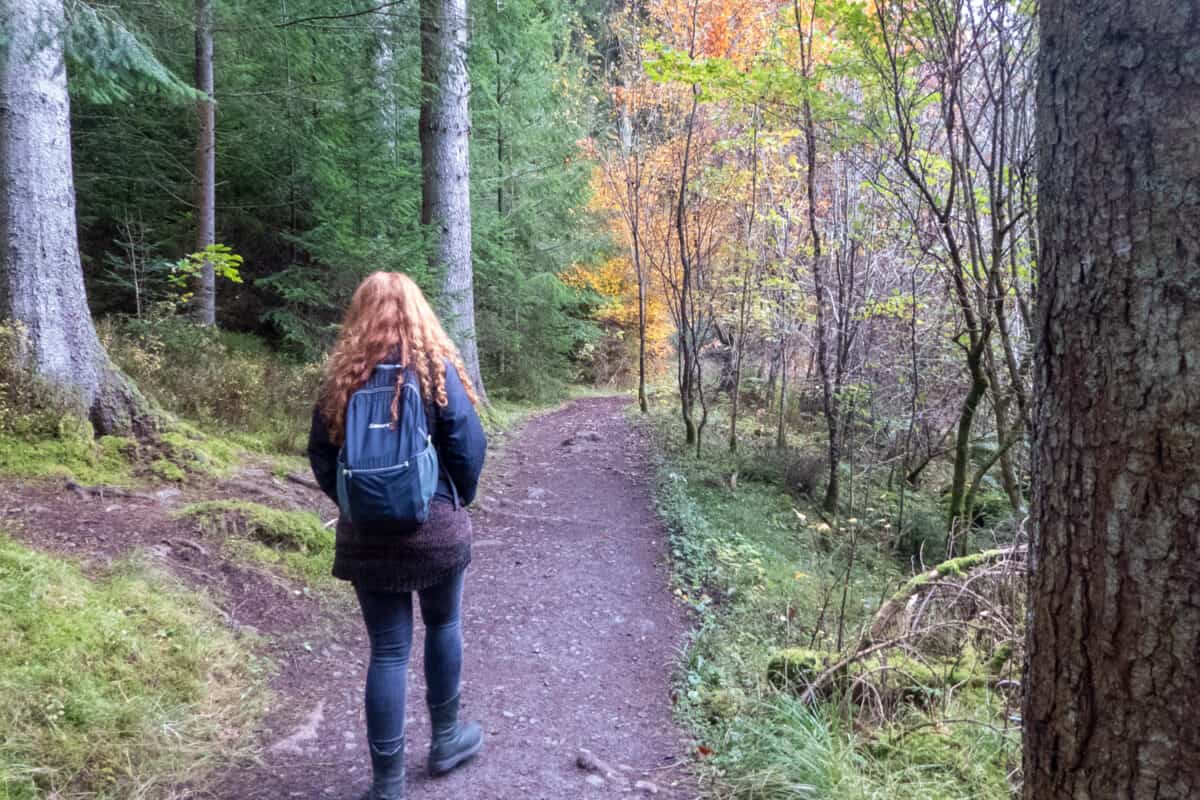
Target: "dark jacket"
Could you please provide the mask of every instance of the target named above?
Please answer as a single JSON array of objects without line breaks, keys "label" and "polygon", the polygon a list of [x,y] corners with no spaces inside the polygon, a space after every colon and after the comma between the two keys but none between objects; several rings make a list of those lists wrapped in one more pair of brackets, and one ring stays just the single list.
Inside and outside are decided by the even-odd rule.
[{"label": "dark jacket", "polygon": [[[466,567],[470,560],[471,527],[469,513],[454,504],[456,492],[460,506],[468,505],[475,497],[486,453],[486,438],[478,416],[453,365],[446,362],[447,405],[426,404],[426,417],[439,458],[440,473],[429,521],[409,531],[360,530],[346,521],[338,520],[333,574],[363,588],[384,591],[416,590],[430,586]],[[336,503],[338,445],[331,443],[324,417],[315,409],[307,451],[314,476],[324,492]]]}]

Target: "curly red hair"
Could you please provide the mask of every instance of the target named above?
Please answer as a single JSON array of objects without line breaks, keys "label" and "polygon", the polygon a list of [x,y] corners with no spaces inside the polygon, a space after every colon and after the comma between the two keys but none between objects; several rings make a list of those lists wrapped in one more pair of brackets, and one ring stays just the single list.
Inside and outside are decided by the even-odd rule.
[{"label": "curly red hair", "polygon": [[[405,274],[391,272],[375,272],[364,279],[353,295],[321,385],[318,404],[333,443],[339,444],[344,440],[346,410],[350,395],[366,382],[376,364],[391,359],[414,369],[418,376],[425,400],[444,407],[447,403],[445,381],[447,361],[454,366],[473,404],[478,400],[460,355],[417,284]],[[397,418],[401,375],[392,409],[394,422]]]}]

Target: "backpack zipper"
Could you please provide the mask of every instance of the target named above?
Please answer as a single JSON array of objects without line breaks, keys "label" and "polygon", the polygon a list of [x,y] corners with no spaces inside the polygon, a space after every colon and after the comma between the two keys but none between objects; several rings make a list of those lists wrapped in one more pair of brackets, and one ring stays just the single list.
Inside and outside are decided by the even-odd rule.
[{"label": "backpack zipper", "polygon": [[354,472],[365,473],[369,473],[409,468],[411,461],[406,461],[401,464],[392,466],[376,468],[364,468],[352,470],[348,468],[343,469],[343,473],[346,478],[351,478]]}]

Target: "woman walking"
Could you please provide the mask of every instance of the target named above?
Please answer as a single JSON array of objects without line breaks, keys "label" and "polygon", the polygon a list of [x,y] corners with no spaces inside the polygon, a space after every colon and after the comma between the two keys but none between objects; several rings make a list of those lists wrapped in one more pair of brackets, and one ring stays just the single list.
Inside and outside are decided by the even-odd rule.
[{"label": "woman walking", "polygon": [[395,526],[377,522],[356,524],[343,512],[337,526],[333,574],[355,585],[371,648],[365,695],[367,731],[374,780],[363,800],[401,800],[405,797],[404,730],[407,671],[413,631],[413,591],[417,595],[426,631],[424,661],[432,734],[428,765],[432,775],[447,773],[479,752],[483,743],[480,724],[458,722],[462,659],[461,602],[466,568],[471,558],[471,521],[463,507],[473,501],[487,446],[475,405],[476,396],[459,355],[418,286],[400,273],[376,272],[364,280],[354,294],[324,376],[310,434],[308,453],[314,474],[323,491],[338,503],[339,470],[339,452],[347,437],[347,412],[353,395],[366,387],[392,387],[390,422],[366,427],[391,428],[414,423],[406,414],[401,420],[402,392],[419,390],[424,412],[422,442],[426,432],[438,455],[437,484],[424,522]]}]

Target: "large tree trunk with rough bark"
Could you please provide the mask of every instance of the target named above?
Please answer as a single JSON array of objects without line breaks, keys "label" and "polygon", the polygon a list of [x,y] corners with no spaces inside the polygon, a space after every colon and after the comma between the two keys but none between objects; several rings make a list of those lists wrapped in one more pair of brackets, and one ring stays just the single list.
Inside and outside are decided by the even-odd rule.
[{"label": "large tree trunk with rough bark", "polygon": [[[215,119],[213,64],[213,0],[195,0],[195,46],[194,87],[206,97],[197,101],[197,136],[195,154],[196,251],[200,252],[215,242]],[[213,263],[207,262],[202,265],[195,297],[195,314],[197,322],[203,325],[215,325],[215,277]]]},{"label": "large tree trunk with rough bark", "polygon": [[1039,287],[1033,556],[1025,707],[1024,796],[1030,800],[1096,798],[1179,799],[1200,797],[1200,725],[1196,714],[1200,669],[1200,137],[1200,4],[1175,0],[1129,0],[1109,4],[1068,0],[1042,0],[1038,113],[1041,257]]},{"label": "large tree trunk with rough bark", "polygon": [[467,69],[468,20],[466,0],[420,0],[422,98],[419,127],[422,156],[422,223],[433,227],[437,236],[435,266],[445,270],[441,308],[448,331],[458,346],[478,394],[484,396],[476,338],[471,245],[471,222],[469,172],[469,143],[470,121],[468,103],[470,84]]},{"label": "large tree trunk with rough bark", "polygon": [[87,302],[77,242],[66,68],[63,49],[65,18],[62,0],[0,0],[0,319],[18,323],[23,331],[23,355],[29,367],[80,405],[100,432],[136,432],[147,424],[143,399],[110,363],[94,329]]}]

